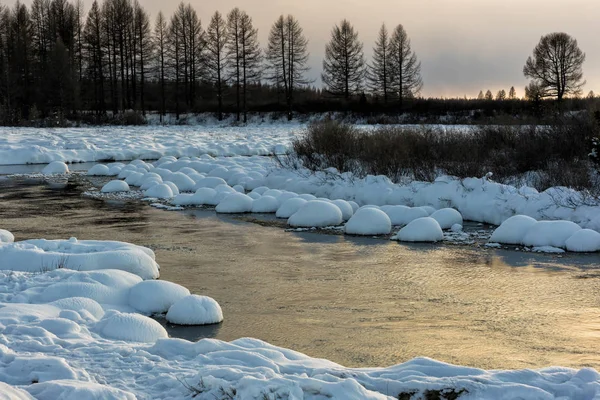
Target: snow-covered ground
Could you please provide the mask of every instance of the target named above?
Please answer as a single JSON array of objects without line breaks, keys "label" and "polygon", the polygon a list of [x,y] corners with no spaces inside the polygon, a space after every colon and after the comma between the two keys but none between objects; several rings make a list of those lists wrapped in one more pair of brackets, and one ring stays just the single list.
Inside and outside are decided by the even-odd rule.
[{"label": "snow-covered ground", "polygon": [[[190,295],[188,290],[171,282],[144,280],[130,272],[109,269],[93,270],[92,258],[84,259],[80,271],[63,267],[44,271],[28,268],[28,258],[15,257],[12,264],[25,273],[3,268],[0,272],[0,399],[269,399],[371,399],[424,398],[437,392],[459,394],[461,399],[600,399],[600,374],[589,368],[578,370],[556,367],[539,370],[491,371],[451,365],[425,358],[420,358],[387,368],[347,368],[326,360],[313,358],[254,339],[241,339],[230,342],[208,339],[194,343],[179,339],[168,338],[164,328],[146,315],[168,312],[179,323],[212,323],[222,319],[221,310],[213,299]],[[64,254],[70,254],[65,240],[59,250]],[[0,246],[13,246],[10,241]],[[144,257],[139,253],[140,262],[144,263]],[[106,247],[117,246],[109,242]]]},{"label": "snow-covered ground", "polygon": [[285,123],[287,124],[274,124],[252,125],[244,127],[231,127],[216,125],[211,127],[199,126],[168,126],[73,128],[0,128],[0,165],[48,163],[53,161],[82,162],[109,160],[157,159],[164,155],[187,156],[198,156],[204,154],[227,156],[238,155],[266,155],[285,152],[296,133],[301,129],[302,125]]}]

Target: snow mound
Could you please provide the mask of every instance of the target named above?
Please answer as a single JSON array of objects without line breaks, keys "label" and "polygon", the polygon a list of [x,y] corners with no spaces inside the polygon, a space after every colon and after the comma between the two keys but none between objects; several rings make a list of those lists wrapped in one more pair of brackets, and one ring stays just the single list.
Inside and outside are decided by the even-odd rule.
[{"label": "snow mound", "polygon": [[245,194],[239,193],[232,193],[224,198],[221,202],[217,205],[216,210],[217,213],[249,213],[252,209],[253,203],[253,199]]},{"label": "snow mound", "polygon": [[205,296],[191,295],[181,299],[171,306],[166,316],[167,321],[179,325],[205,325],[218,323],[223,321],[223,316],[221,308],[215,300]]},{"label": "snow mound", "polygon": [[269,195],[264,195],[259,198],[253,201],[252,210],[253,213],[274,213],[278,210],[279,206],[279,202],[276,198]]},{"label": "snow mound", "polygon": [[215,199],[217,195],[217,192],[214,188],[203,187],[198,189],[192,197],[191,204],[198,205],[215,205]]},{"label": "snow mound", "polygon": [[[91,382],[85,382],[73,380],[55,380],[53,381],[39,383],[32,385],[27,388],[28,392],[38,400],[55,400],[57,399],[66,400],[137,400],[134,394],[116,388]],[[0,393],[0,400],[2,396]]]},{"label": "snow mound", "polygon": [[411,222],[399,231],[397,235],[391,239],[407,242],[437,242],[443,240],[443,232],[438,222],[434,219],[430,217],[422,217],[424,218],[419,218]]},{"label": "snow mound", "polygon": [[[431,218],[435,219],[443,230],[450,229],[453,225],[457,224],[462,225],[463,221],[462,215],[456,210],[452,208],[445,208],[434,212],[431,216]],[[425,212],[429,212],[426,209]]]},{"label": "snow mound", "polygon": [[110,174],[110,170],[108,166],[106,165],[101,164],[97,164],[88,170],[87,175],[90,176],[107,176]]},{"label": "snow mound", "polygon": [[541,247],[549,246],[559,248],[565,248],[567,239],[569,238],[578,231],[582,229],[580,226],[570,221],[539,221],[532,225],[523,238],[522,244],[526,246]]},{"label": "snow mound", "polygon": [[282,205],[278,209],[276,213],[276,218],[283,218],[287,219],[297,212],[303,205],[307,203],[307,201],[299,197],[289,199],[282,203]]},{"label": "snow mound", "polygon": [[[104,310],[99,303],[91,298],[85,297],[67,297],[48,303],[51,305],[59,308],[62,310],[66,310],[75,311],[79,313],[83,311],[98,320],[104,316]],[[66,293],[70,291],[67,286],[63,285],[62,284],[61,289],[66,289]],[[113,301],[117,300],[119,296],[116,296]]]},{"label": "snow mound", "polygon": [[42,174],[46,175],[59,174],[65,174],[69,172],[69,168],[68,168],[67,164],[61,161],[54,161],[50,163],[42,170]]},{"label": "snow mound", "polygon": [[130,191],[130,187],[129,186],[126,182],[119,180],[112,180],[103,186],[101,190],[102,193],[126,192]]},{"label": "snow mound", "polygon": [[138,314],[123,313],[113,310],[107,312],[103,318],[94,326],[94,330],[104,338],[134,342],[153,343],[159,339],[169,337],[166,331],[159,323],[152,319]]},{"label": "snow mound", "polygon": [[29,393],[0,381],[0,400],[35,400]]},{"label": "snow mound", "polygon": [[364,208],[358,210],[350,219],[345,226],[345,231],[347,234],[358,235],[386,235],[390,233],[392,225],[390,219],[387,214],[380,210],[372,208]]},{"label": "snow mound", "polygon": [[173,191],[169,185],[162,183],[163,184],[158,184],[151,187],[144,192],[144,194],[146,197],[162,199],[169,199],[174,197]]},{"label": "snow mound", "polygon": [[344,200],[339,199],[337,200],[333,200],[332,203],[338,207],[342,212],[343,219],[344,221],[348,221],[353,215],[355,211],[350,203]]},{"label": "snow mound", "polygon": [[295,213],[288,219],[288,224],[294,227],[319,227],[336,226],[342,224],[343,220],[343,216],[341,210],[335,205],[331,203],[319,200],[311,200],[306,203]]},{"label": "snow mound", "polygon": [[129,272],[139,276],[144,279],[156,279],[159,275],[159,267],[154,258],[154,253],[149,249],[123,242],[101,241],[78,241],[74,238],[70,240],[32,240],[0,245],[0,270],[9,270],[29,272],[37,272],[65,268],[84,271],[115,269]]},{"label": "snow mound", "polygon": [[166,313],[173,304],[182,298],[191,295],[188,289],[175,283],[167,281],[153,280],[141,282],[131,288],[129,295],[129,305],[144,314],[157,314]]},{"label": "snow mound", "polygon": [[518,215],[510,218],[503,222],[493,233],[489,241],[493,243],[514,244],[522,244],[523,239],[531,227],[537,223],[536,219],[523,215]]},{"label": "snow mound", "polygon": [[10,232],[7,230],[0,229],[0,243],[13,243],[14,241],[14,235]]},{"label": "snow mound", "polygon": [[594,230],[587,229],[583,229],[574,233],[570,238],[566,240],[566,250],[573,252],[600,252],[600,233]]},{"label": "snow mound", "polygon": [[220,185],[225,184],[226,186],[227,182],[223,179],[218,177],[207,177],[202,179],[196,183],[195,188],[196,190],[200,188],[209,188],[213,189]]},{"label": "snow mound", "polygon": [[195,192],[196,182],[185,174],[181,172],[175,172],[169,179],[169,181],[174,183],[177,187],[179,191],[184,192]]},{"label": "snow mound", "polygon": [[419,207],[413,208],[401,205],[395,206],[387,206],[382,209],[389,217],[393,226],[401,226],[406,225],[415,220],[421,218],[427,217],[430,215],[423,208]]}]

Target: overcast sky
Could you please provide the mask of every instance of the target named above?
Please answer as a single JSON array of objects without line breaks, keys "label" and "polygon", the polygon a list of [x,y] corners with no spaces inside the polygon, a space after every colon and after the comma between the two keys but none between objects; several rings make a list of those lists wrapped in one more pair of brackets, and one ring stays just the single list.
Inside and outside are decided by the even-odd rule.
[{"label": "overcast sky", "polygon": [[[585,95],[591,89],[600,95],[600,0],[189,0],[200,15],[204,28],[214,11],[218,10],[225,14],[235,6],[242,8],[252,17],[259,32],[261,46],[265,46],[270,25],[280,14],[292,14],[300,21],[309,40],[311,77],[317,80],[320,74],[325,43],[329,40],[331,28],[345,17],[355,26],[364,45],[365,55],[370,58],[377,33],[382,23],[386,23],[390,31],[398,24],[403,24],[412,41],[413,48],[421,62],[424,87],[422,94],[426,96],[477,96],[479,90],[491,89],[495,93],[500,89],[508,90],[513,84],[521,97],[527,82],[522,74],[523,65],[542,35],[556,31],[566,32],[578,39],[580,48],[588,55],[583,71],[588,84],[584,87]],[[169,17],[177,5],[178,1],[140,0],[152,16],[153,20],[160,9]],[[84,0],[89,8],[91,0]]]}]

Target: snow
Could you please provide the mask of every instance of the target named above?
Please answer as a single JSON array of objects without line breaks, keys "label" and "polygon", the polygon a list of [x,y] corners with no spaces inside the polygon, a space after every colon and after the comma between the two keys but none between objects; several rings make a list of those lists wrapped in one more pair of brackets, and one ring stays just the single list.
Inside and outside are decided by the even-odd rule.
[{"label": "snow", "polygon": [[67,400],[136,400],[135,395],[115,388],[91,382],[84,382],[73,380],[67,380],[66,379],[39,383],[28,387],[29,393],[39,400],[54,400],[58,399]]},{"label": "snow", "polygon": [[283,218],[287,219],[297,212],[307,201],[299,197],[289,199],[282,203],[282,204],[278,209],[276,213],[276,218]]},{"label": "snow", "polygon": [[343,221],[343,216],[341,210],[336,205],[320,200],[311,200],[306,203],[295,213],[288,219],[288,224],[293,227],[323,227],[340,225]]},{"label": "snow", "polygon": [[523,239],[531,227],[537,223],[536,219],[522,215],[518,215],[510,218],[505,221],[495,230],[490,239],[490,242],[506,244],[523,244]]},{"label": "snow", "polygon": [[129,186],[126,182],[118,180],[112,180],[103,186],[101,190],[102,193],[127,192],[131,190]]},{"label": "snow", "polygon": [[263,194],[259,199],[253,200],[252,209],[252,213],[276,213],[279,207],[279,202],[276,198],[266,194]]},{"label": "snow", "polygon": [[437,242],[443,240],[444,237],[443,232],[438,222],[434,219],[430,217],[422,217],[414,220],[399,231],[392,239],[407,242]]},{"label": "snow", "polygon": [[600,252],[600,234],[596,231],[588,229],[583,229],[574,233],[570,238],[566,240],[565,244],[568,251],[575,252]]},{"label": "snow", "polygon": [[166,319],[171,323],[179,325],[204,325],[215,324],[223,321],[223,316],[221,308],[215,300],[206,296],[190,295],[180,299],[170,307],[166,315]]},{"label": "snow", "polygon": [[338,199],[337,200],[333,200],[332,203],[338,207],[342,212],[343,220],[346,221],[350,220],[350,219],[353,215],[355,211],[350,203],[344,200]]},{"label": "snow", "polygon": [[214,201],[217,195],[217,191],[212,188],[205,187],[197,189],[191,200],[191,204],[198,205],[218,205]]},{"label": "snow", "polygon": [[390,219],[387,214],[380,210],[372,208],[364,208],[358,210],[350,219],[345,226],[345,231],[347,234],[358,235],[386,235],[390,233],[392,225]]},{"label": "snow", "polygon": [[168,337],[166,330],[157,322],[141,315],[129,313],[122,313],[115,310],[110,310],[105,315],[92,329],[104,338],[134,342],[138,342],[153,343],[159,339]]},{"label": "snow", "polygon": [[9,385],[0,381],[0,400],[34,400],[34,398],[28,393],[22,390],[15,387]]},{"label": "snow", "polygon": [[549,246],[559,248],[565,248],[567,239],[582,228],[580,226],[570,221],[538,221],[529,228],[523,239],[522,244],[526,246],[540,247]]},{"label": "snow", "polygon": [[131,288],[129,294],[129,304],[138,311],[145,314],[159,314],[166,313],[173,304],[182,298],[190,295],[189,290],[177,284],[167,281],[154,280],[150,281],[144,281],[139,283]]},{"label": "snow", "polygon": [[13,243],[15,238],[14,239],[14,235],[10,232],[6,230],[0,229],[0,243]]},{"label": "snow", "polygon": [[[429,216],[434,219],[438,222],[440,226],[443,230],[450,229],[454,224],[463,225],[463,220],[462,216],[457,210],[450,208],[445,208],[436,211]],[[424,211],[428,212],[427,210]]]},{"label": "snow", "polygon": [[109,176],[110,174],[110,170],[109,166],[102,164],[97,164],[88,170],[87,175],[90,176]]},{"label": "snow", "polygon": [[412,221],[419,218],[428,217],[429,215],[425,210],[419,207],[412,208],[402,205],[398,205],[394,206],[385,206],[382,209],[389,217],[393,226],[403,226],[408,224]]},{"label": "snow", "polygon": [[46,175],[59,174],[65,174],[69,172],[69,168],[68,167],[64,162],[60,161],[54,161],[50,163],[42,170],[42,174]]},{"label": "snow", "polygon": [[143,247],[121,242],[105,241],[81,241],[74,238],[68,240],[30,240],[0,245],[0,270],[7,270],[35,272],[64,268],[86,271],[104,269],[117,269],[133,273],[145,279],[153,279],[159,277],[159,267],[155,260],[154,253],[149,249]]},{"label": "snow", "polygon": [[565,250],[552,246],[536,246],[538,247],[534,247],[530,250],[533,252],[541,253],[556,254],[561,254],[565,253]]},{"label": "snow", "polygon": [[144,195],[149,198],[168,199],[173,198],[174,194],[170,186],[164,183],[158,184],[151,187],[144,192]]},{"label": "snow", "polygon": [[239,193],[232,193],[224,198],[221,202],[217,205],[216,210],[217,213],[247,213],[252,211],[253,203],[253,199],[245,194]]}]

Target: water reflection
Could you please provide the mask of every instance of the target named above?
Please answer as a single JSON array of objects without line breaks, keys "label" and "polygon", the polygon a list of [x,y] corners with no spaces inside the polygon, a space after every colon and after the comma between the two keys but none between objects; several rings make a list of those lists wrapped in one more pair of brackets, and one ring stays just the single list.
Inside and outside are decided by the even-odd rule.
[{"label": "water reflection", "polygon": [[207,338],[216,338],[223,324],[224,323],[200,326],[185,326],[172,324],[167,321],[165,317],[157,316],[153,318],[162,325],[166,330],[170,337],[179,338],[195,342]]}]

